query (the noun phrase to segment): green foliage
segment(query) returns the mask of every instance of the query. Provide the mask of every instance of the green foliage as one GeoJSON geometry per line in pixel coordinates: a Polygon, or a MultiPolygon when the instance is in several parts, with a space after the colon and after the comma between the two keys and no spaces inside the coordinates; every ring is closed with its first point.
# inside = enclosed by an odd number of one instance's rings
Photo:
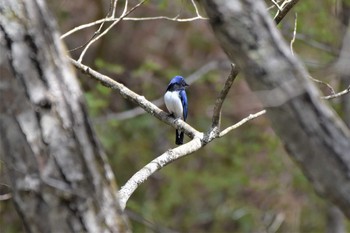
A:
{"type": "Polygon", "coordinates": [[[95,89],[89,92],[85,92],[84,94],[87,101],[88,107],[89,107],[89,111],[92,116],[96,116],[104,109],[109,105],[108,101],[106,99],[110,96],[111,92],[111,89],[107,88],[104,86],[100,84],[95,85],[95,89]]]}
{"type": "Polygon", "coordinates": [[[122,74],[125,70],[123,66],[118,64],[110,63],[107,62],[100,58],[98,58],[95,60],[95,64],[97,68],[101,70],[104,69],[112,73],[117,74],[122,74]]]}
{"type": "Polygon", "coordinates": [[[308,35],[311,38],[318,38],[317,40],[320,42],[329,43],[333,43],[335,38],[334,37],[337,27],[336,21],[332,21],[328,18],[332,17],[331,12],[334,2],[328,1],[305,1],[297,4],[295,10],[298,14],[298,18],[299,22],[303,22],[298,24],[298,32],[308,35]],[[310,14],[311,11],[317,11],[317,14],[310,14]]]}
{"type": "Polygon", "coordinates": [[[161,68],[160,64],[159,64],[152,60],[148,59],[146,59],[142,65],[137,69],[134,72],[133,70],[133,75],[139,77],[143,77],[146,73],[155,72],[161,72],[161,68]]]}

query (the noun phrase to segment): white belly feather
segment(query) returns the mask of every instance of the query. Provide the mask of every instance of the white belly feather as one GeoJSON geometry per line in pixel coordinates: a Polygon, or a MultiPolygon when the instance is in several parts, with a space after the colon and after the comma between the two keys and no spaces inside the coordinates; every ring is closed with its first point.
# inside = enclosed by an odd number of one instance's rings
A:
{"type": "Polygon", "coordinates": [[[183,109],[180,97],[179,96],[179,91],[174,91],[172,92],[168,91],[164,96],[164,101],[167,108],[170,113],[174,114],[175,117],[183,119],[183,109]]]}

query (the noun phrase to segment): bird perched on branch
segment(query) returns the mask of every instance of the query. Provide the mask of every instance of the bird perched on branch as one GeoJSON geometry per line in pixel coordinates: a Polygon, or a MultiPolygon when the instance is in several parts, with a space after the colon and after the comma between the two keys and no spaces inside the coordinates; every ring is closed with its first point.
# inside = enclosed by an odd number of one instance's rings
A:
{"type": "MultiPolygon", "coordinates": [[[[165,104],[170,114],[174,116],[175,118],[179,118],[185,121],[186,121],[187,116],[188,112],[188,105],[187,98],[185,90],[185,88],[189,86],[185,81],[183,77],[179,76],[175,76],[170,82],[168,86],[165,94],[164,97],[165,104]]],[[[176,137],[175,142],[178,146],[179,145],[183,144],[184,132],[179,130],[176,130],[176,137]]]]}

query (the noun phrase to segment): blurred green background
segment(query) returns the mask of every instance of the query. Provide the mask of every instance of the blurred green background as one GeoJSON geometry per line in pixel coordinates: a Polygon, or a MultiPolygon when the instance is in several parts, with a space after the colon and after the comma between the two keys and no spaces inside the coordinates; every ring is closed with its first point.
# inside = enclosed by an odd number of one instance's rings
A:
{"type": "MultiPolygon", "coordinates": [[[[248,123],[220,139],[216,140],[197,152],[171,164],[158,172],[138,188],[127,204],[127,209],[134,232],[325,232],[329,204],[316,195],[301,171],[287,155],[264,116],[248,123]]],[[[206,21],[176,22],[165,20],[148,21],[123,21],[90,48],[83,62],[97,70],[124,84],[129,88],[151,100],[162,98],[169,80],[175,75],[189,76],[215,62],[214,68],[205,73],[188,88],[189,110],[188,123],[200,131],[205,131],[210,127],[213,104],[229,72],[226,56],[221,50],[206,21]]],[[[135,108],[134,104],[127,101],[118,94],[83,75],[79,74],[93,124],[106,151],[120,187],[132,176],[132,175],[150,161],[168,149],[174,147],[174,129],[147,114],[142,114],[126,118],[119,114],[135,108]]],[[[289,44],[293,34],[295,14],[297,12],[297,38],[294,44],[294,51],[306,65],[313,77],[329,83],[338,91],[343,85],[341,78],[323,72],[338,56],[345,30],[343,13],[350,7],[350,1],[321,0],[317,1],[300,1],[278,27],[289,44]]],[[[56,1],[51,0],[47,2],[56,17],[62,34],[75,27],[104,17],[109,7],[109,1],[92,0],[56,1]]],[[[223,110],[222,127],[230,126],[246,116],[262,109],[259,101],[249,89],[243,78],[239,74],[226,100],[223,110]]],[[[186,18],[196,16],[191,1],[150,0],[130,15],[130,17],[164,16],[186,18]]],[[[0,202],[0,216],[1,232],[23,232],[10,199],[0,202]]],[[[99,27],[95,26],[79,32],[64,39],[69,49],[76,48],[87,41],[99,27]]],[[[0,163],[2,185],[0,189],[4,194],[8,189],[6,181],[6,164],[0,163]]],[[[338,99],[329,103],[343,116],[342,101],[338,99]]],[[[331,94],[323,84],[317,84],[325,95],[331,94]]],[[[119,14],[125,1],[119,1],[119,14]]],[[[81,50],[70,53],[76,58],[81,50]]],[[[130,1],[130,8],[138,1],[130,1]]],[[[270,9],[271,16],[275,14],[275,9],[270,9]]],[[[266,1],[268,6],[272,6],[271,1],[266,1]]]]}

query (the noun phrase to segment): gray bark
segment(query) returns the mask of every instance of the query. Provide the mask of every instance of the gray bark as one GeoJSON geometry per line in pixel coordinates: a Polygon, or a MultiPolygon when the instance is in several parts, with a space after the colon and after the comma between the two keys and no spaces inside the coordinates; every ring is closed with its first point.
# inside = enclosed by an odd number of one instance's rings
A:
{"type": "Polygon", "coordinates": [[[308,73],[302,64],[292,54],[280,35],[273,21],[266,11],[266,6],[262,0],[205,0],[204,6],[215,34],[227,54],[233,63],[237,64],[252,89],[257,93],[267,110],[267,114],[276,133],[281,139],[290,155],[297,163],[318,193],[328,199],[342,210],[349,219],[350,217],[350,134],[346,126],[326,103],[320,99],[319,92],[308,78],[308,73]]]}
{"type": "Polygon", "coordinates": [[[5,164],[11,185],[15,205],[27,232],[129,232],[127,222],[120,208],[117,196],[117,188],[112,171],[90,125],[82,93],[73,70],[67,60],[64,48],[59,38],[54,19],[49,14],[43,0],[0,0],[0,146],[0,155],[5,164]]]}
{"type": "Polygon", "coordinates": [[[326,233],[346,233],[346,230],[344,220],[344,216],[342,212],[336,206],[332,205],[328,207],[327,218],[326,233]]]}

